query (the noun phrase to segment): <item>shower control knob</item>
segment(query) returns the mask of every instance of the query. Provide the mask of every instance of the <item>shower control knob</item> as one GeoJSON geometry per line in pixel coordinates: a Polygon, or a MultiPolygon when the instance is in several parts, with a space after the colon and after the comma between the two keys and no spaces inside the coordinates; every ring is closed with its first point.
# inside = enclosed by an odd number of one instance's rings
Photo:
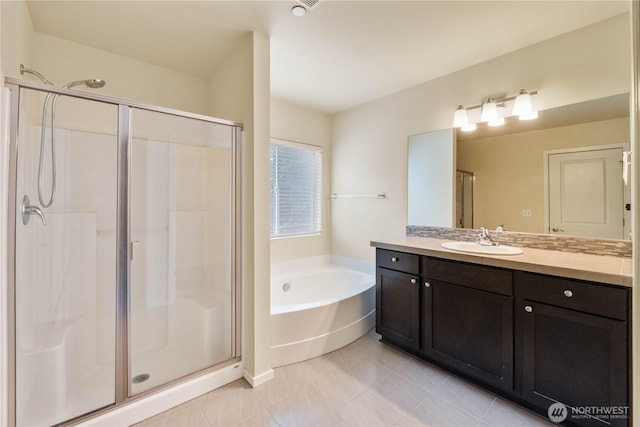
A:
{"type": "Polygon", "coordinates": [[[532,306],[531,306],[528,305],[524,307],[524,309],[527,313],[531,313],[533,310],[532,306]]]}
{"type": "Polygon", "coordinates": [[[432,286],[431,285],[429,282],[425,282],[424,285],[427,289],[428,288],[432,286]]]}
{"type": "Polygon", "coordinates": [[[417,282],[418,281],[414,278],[413,278],[409,281],[413,284],[416,284],[417,282]]]}
{"type": "Polygon", "coordinates": [[[394,264],[395,263],[399,261],[399,258],[395,257],[392,257],[391,260],[394,264]]]}
{"type": "Polygon", "coordinates": [[[31,205],[29,197],[25,195],[22,202],[21,209],[21,215],[23,224],[26,225],[29,223],[30,217],[31,215],[35,215],[39,217],[43,224],[43,225],[47,225],[47,223],[43,213],[39,207],[31,205]]]}
{"type": "Polygon", "coordinates": [[[571,298],[573,296],[573,292],[570,290],[565,290],[563,293],[566,297],[571,298]]]}

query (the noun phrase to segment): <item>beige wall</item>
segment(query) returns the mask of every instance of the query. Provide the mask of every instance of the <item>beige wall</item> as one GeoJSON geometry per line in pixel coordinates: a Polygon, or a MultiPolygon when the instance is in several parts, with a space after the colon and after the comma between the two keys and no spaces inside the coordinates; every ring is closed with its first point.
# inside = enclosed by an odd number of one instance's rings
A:
{"type": "Polygon", "coordinates": [[[308,144],[323,147],[323,203],[322,232],[318,235],[271,239],[271,262],[275,262],[330,253],[330,227],[329,212],[331,201],[330,197],[331,191],[330,183],[331,160],[331,117],[326,114],[281,100],[271,99],[271,137],[284,140],[308,144]]]}
{"type": "Polygon", "coordinates": [[[458,141],[457,150],[457,168],[475,173],[474,192],[474,228],[482,226],[493,228],[502,223],[506,230],[539,233],[544,233],[544,201],[543,152],[547,150],[624,143],[629,143],[629,118],[616,119],[501,136],[481,138],[467,141],[458,141]],[[532,217],[522,217],[522,209],[531,209],[532,217]]]}
{"type": "Polygon", "coordinates": [[[474,105],[484,97],[497,92],[515,93],[522,88],[539,90],[540,94],[536,97],[537,108],[544,109],[621,93],[629,92],[629,15],[622,15],[511,53],[343,112],[334,117],[332,144],[332,182],[334,191],[354,194],[389,193],[387,200],[345,200],[332,204],[332,252],[339,255],[369,260],[374,259],[374,250],[369,247],[369,240],[404,234],[407,223],[407,136],[451,127],[454,112],[458,104],[474,105]]]}
{"type": "Polygon", "coordinates": [[[32,50],[34,30],[27,6],[25,1],[1,1],[0,6],[2,13],[1,43],[0,45],[2,60],[2,76],[6,75],[19,76],[19,67],[21,63],[30,64],[32,57],[32,50]]]}
{"type": "Polygon", "coordinates": [[[98,92],[118,97],[150,104],[203,114],[207,114],[207,80],[158,66],[36,32],[34,38],[32,64],[25,64],[25,67],[37,70],[52,82],[62,85],[71,81],[92,78],[101,78],[108,83],[98,92]]]}
{"type": "Polygon", "coordinates": [[[262,213],[269,212],[269,108],[270,88],[269,65],[269,38],[256,33],[249,33],[244,41],[216,71],[209,82],[210,103],[209,108],[210,114],[226,117],[231,116],[245,124],[241,147],[243,159],[242,180],[242,200],[244,216],[242,220],[243,328],[243,356],[247,379],[255,385],[271,378],[271,371],[270,275],[269,216],[262,213]]]}

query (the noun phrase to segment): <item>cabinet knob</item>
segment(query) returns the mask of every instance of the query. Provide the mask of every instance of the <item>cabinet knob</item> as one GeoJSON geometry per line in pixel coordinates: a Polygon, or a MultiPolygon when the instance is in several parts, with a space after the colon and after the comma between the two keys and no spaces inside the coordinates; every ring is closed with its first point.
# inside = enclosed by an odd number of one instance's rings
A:
{"type": "Polygon", "coordinates": [[[416,284],[417,282],[418,281],[414,278],[413,278],[409,281],[413,284],[416,284]]]}
{"type": "Polygon", "coordinates": [[[527,305],[527,306],[524,307],[524,310],[529,313],[531,313],[533,310],[532,306],[527,305]]]}
{"type": "Polygon", "coordinates": [[[399,258],[395,257],[392,257],[391,260],[394,264],[395,263],[399,261],[399,258]]]}
{"type": "Polygon", "coordinates": [[[428,288],[432,286],[431,285],[429,282],[425,282],[424,285],[427,289],[428,288]]]}
{"type": "Polygon", "coordinates": [[[573,292],[570,290],[566,290],[563,292],[565,296],[569,298],[573,296],[573,292]]]}

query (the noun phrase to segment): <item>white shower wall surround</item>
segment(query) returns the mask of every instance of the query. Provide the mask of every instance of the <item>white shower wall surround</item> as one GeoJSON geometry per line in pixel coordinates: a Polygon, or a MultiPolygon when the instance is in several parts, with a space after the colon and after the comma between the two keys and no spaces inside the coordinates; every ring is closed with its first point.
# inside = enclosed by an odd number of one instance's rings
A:
{"type": "MultiPolygon", "coordinates": [[[[113,307],[116,289],[112,285],[115,274],[115,253],[108,249],[115,247],[115,221],[106,220],[114,217],[115,204],[103,204],[101,212],[85,210],[92,196],[83,188],[89,180],[99,180],[100,192],[115,192],[115,184],[106,179],[114,170],[114,165],[104,164],[82,174],[72,159],[92,149],[100,159],[115,159],[114,135],[95,134],[58,128],[56,132],[56,155],[58,182],[56,199],[65,203],[54,203],[46,213],[46,227],[34,216],[26,227],[18,222],[16,245],[18,281],[16,288],[17,314],[16,355],[17,397],[17,411],[25,425],[44,425],[50,423],[51,412],[59,414],[60,421],[110,402],[115,381],[114,358],[114,330],[115,314],[113,307]],[[71,390],[60,392],[60,384],[80,384],[72,395],[71,390]]],[[[21,134],[27,136],[22,148],[24,167],[16,185],[32,195],[36,194],[40,133],[40,126],[22,120],[21,134]]]]}
{"type": "MultiPolygon", "coordinates": [[[[117,201],[118,151],[117,106],[63,97],[58,100],[55,153],[57,184],[55,203],[43,211],[47,224],[43,224],[37,216],[30,216],[28,225],[23,225],[19,210],[23,193],[37,202],[36,192],[40,137],[40,108],[44,94],[22,89],[16,184],[18,211],[16,218],[16,327],[15,364],[16,376],[15,417],[18,425],[52,425],[114,405],[117,372],[116,363],[117,201]]],[[[237,350],[234,272],[234,165],[233,130],[228,126],[132,108],[132,133],[129,163],[130,234],[129,337],[130,384],[129,397],[239,356],[237,350]]],[[[45,193],[51,182],[45,177],[45,193]]]]}
{"type": "Polygon", "coordinates": [[[131,376],[150,375],[149,380],[132,384],[132,392],[137,393],[211,365],[212,360],[221,361],[231,353],[231,313],[230,264],[221,246],[230,247],[230,210],[217,208],[224,199],[230,200],[230,194],[222,194],[221,188],[229,188],[229,174],[228,147],[214,148],[133,138],[132,195],[132,282],[131,337],[132,343],[131,376]],[[214,195],[208,188],[211,182],[220,187],[214,195]]]}

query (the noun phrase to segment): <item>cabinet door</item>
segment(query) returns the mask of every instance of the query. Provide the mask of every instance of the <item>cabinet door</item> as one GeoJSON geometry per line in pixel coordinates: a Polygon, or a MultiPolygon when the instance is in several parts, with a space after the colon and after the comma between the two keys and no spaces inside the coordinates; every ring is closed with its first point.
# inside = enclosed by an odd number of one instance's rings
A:
{"type": "Polygon", "coordinates": [[[600,416],[602,421],[583,416],[586,411],[593,413],[600,407],[602,412],[615,410],[619,415],[628,405],[627,326],[626,322],[578,312],[572,310],[524,300],[524,306],[519,308],[522,324],[523,353],[522,382],[524,398],[545,412],[552,403],[561,402],[569,408],[567,421],[580,425],[602,426],[604,421],[616,426],[628,424],[628,419],[600,416]],[[574,416],[571,408],[582,413],[574,416]]]}
{"type": "Polygon", "coordinates": [[[433,280],[427,280],[424,285],[423,294],[423,307],[424,312],[422,326],[424,340],[423,349],[425,355],[462,373],[509,392],[513,387],[513,298],[493,293],[433,280]]]}
{"type": "Polygon", "coordinates": [[[381,334],[384,340],[410,350],[416,350],[420,348],[419,331],[420,324],[419,319],[419,276],[381,268],[377,268],[376,297],[376,331],[381,334]]]}

